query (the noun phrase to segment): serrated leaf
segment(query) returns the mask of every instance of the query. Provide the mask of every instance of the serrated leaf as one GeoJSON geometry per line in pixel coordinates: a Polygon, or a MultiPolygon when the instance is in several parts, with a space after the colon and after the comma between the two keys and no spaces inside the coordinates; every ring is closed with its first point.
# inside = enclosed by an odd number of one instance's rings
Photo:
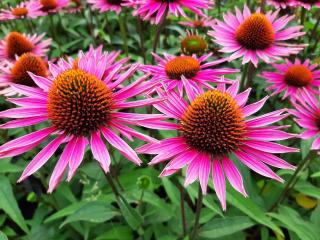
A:
{"type": "Polygon", "coordinates": [[[10,218],[22,229],[27,233],[29,231],[25,221],[18,206],[17,202],[13,193],[11,185],[8,179],[4,176],[0,176],[0,208],[4,210],[3,211],[7,213],[10,218]]]}

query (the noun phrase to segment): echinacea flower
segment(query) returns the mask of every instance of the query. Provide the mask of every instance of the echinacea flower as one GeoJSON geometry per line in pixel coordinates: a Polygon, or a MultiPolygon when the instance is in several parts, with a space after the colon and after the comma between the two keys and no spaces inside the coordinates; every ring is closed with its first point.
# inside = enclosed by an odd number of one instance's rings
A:
{"type": "Polygon", "coordinates": [[[213,87],[209,83],[214,83],[231,82],[227,78],[221,79],[221,76],[227,74],[232,74],[238,72],[237,69],[213,67],[226,61],[225,59],[221,59],[205,62],[213,55],[211,54],[205,54],[199,57],[195,55],[189,56],[182,55],[180,56],[176,56],[165,54],[163,59],[158,54],[153,54],[155,58],[158,62],[157,65],[145,65],[141,67],[141,70],[147,73],[150,73],[152,77],[149,83],[158,83],[158,86],[166,85],[167,90],[170,91],[176,88],[182,97],[185,90],[188,96],[192,95],[195,91],[199,92],[201,87],[209,89],[213,87]]]}
{"type": "Polygon", "coordinates": [[[180,15],[187,17],[183,9],[186,8],[197,14],[201,16],[206,16],[202,12],[202,10],[210,8],[214,3],[210,0],[125,0],[124,6],[129,6],[135,8],[134,16],[138,15],[144,20],[152,20],[152,23],[159,24],[164,15],[167,11],[177,17],[180,15]]]}
{"type": "Polygon", "coordinates": [[[15,95],[17,92],[12,88],[10,86],[12,83],[26,86],[30,86],[34,87],[37,86],[32,79],[28,73],[28,71],[38,76],[44,77],[48,77],[48,71],[47,66],[45,61],[39,57],[31,53],[26,53],[19,57],[14,63],[10,62],[3,66],[0,66],[0,87],[5,89],[0,91],[0,95],[10,96],[15,95]]]}
{"type": "Polygon", "coordinates": [[[320,69],[316,70],[317,64],[310,65],[310,60],[306,60],[302,63],[299,59],[296,59],[295,62],[291,62],[287,59],[285,64],[272,64],[273,67],[279,71],[277,72],[264,72],[260,75],[265,78],[268,83],[273,84],[266,89],[269,90],[273,90],[273,95],[278,94],[281,92],[284,92],[283,99],[290,97],[291,101],[295,101],[299,92],[304,89],[309,92],[318,93],[320,85],[320,69]]]}
{"type": "Polygon", "coordinates": [[[69,0],[37,0],[41,5],[42,6],[41,10],[46,13],[53,13],[57,12],[62,9],[68,6],[69,4],[69,0]]]}
{"type": "Polygon", "coordinates": [[[293,0],[268,0],[267,3],[270,3],[268,4],[275,6],[273,7],[279,8],[279,7],[284,9],[293,5],[293,0]]]}
{"type": "Polygon", "coordinates": [[[120,13],[122,8],[121,7],[122,2],[123,4],[123,0],[88,0],[88,3],[92,4],[93,8],[99,10],[99,12],[113,11],[119,14],[120,13]]]}
{"type": "MultiPolygon", "coordinates": [[[[267,165],[285,169],[293,169],[295,167],[273,154],[295,152],[299,149],[284,146],[272,141],[285,140],[294,135],[282,131],[283,126],[270,126],[274,123],[283,119],[287,116],[284,109],[268,113],[261,116],[249,117],[259,111],[266,101],[267,97],[257,102],[246,105],[250,91],[249,89],[238,94],[239,81],[235,81],[226,91],[225,84],[221,84],[215,89],[195,94],[189,98],[190,103],[174,92],[166,94],[159,91],[160,96],[166,96],[166,101],[153,106],[168,117],[177,120],[176,124],[171,122],[168,126],[163,125],[163,121],[159,121],[159,128],[163,129],[179,131],[179,136],[162,140],[157,143],[149,143],[137,149],[139,153],[157,154],[150,162],[151,166],[169,160],[160,176],[164,177],[172,174],[187,166],[185,181],[186,186],[199,179],[202,192],[206,195],[209,176],[212,173],[214,188],[224,210],[226,209],[226,188],[225,175],[233,188],[245,196],[247,196],[241,175],[230,156],[233,155],[245,165],[254,171],[264,176],[282,182],[283,180],[270,169],[267,165]]],[[[158,126],[154,123],[154,129],[158,126]]]]}
{"type": "Polygon", "coordinates": [[[183,54],[188,55],[197,54],[195,55],[200,56],[204,54],[208,47],[208,44],[206,40],[202,37],[200,35],[191,33],[187,31],[187,33],[185,37],[184,36],[180,43],[181,47],[181,50],[183,54]]]}
{"type": "Polygon", "coordinates": [[[193,19],[195,20],[190,19],[187,21],[183,21],[177,22],[181,25],[193,28],[197,28],[210,27],[214,26],[216,22],[216,20],[215,20],[210,17],[205,16],[198,19],[193,19]]]}
{"type": "Polygon", "coordinates": [[[296,7],[301,6],[309,10],[314,6],[318,8],[320,8],[320,1],[318,0],[291,0],[293,1],[292,6],[296,7]]]}
{"type": "Polygon", "coordinates": [[[319,99],[311,92],[309,92],[304,89],[298,94],[301,95],[297,98],[297,102],[292,103],[295,108],[288,111],[294,116],[295,116],[294,121],[305,130],[304,132],[299,135],[302,139],[306,139],[315,138],[312,144],[311,149],[316,150],[320,150],[320,106],[319,99]]]}
{"type": "Polygon", "coordinates": [[[45,34],[39,35],[35,34],[31,35],[22,34],[18,32],[10,32],[4,39],[0,41],[0,60],[4,60],[13,61],[16,59],[16,56],[21,56],[22,54],[30,52],[36,55],[42,57],[47,55],[45,54],[49,51],[49,47],[51,43],[51,39],[43,40],[45,34]]]}
{"type": "Polygon", "coordinates": [[[14,7],[10,7],[10,9],[5,9],[1,10],[0,15],[0,19],[5,20],[3,21],[9,20],[27,18],[36,18],[40,16],[44,16],[46,14],[41,11],[42,6],[37,2],[31,0],[20,3],[19,5],[18,5],[14,7]]]}
{"type": "Polygon", "coordinates": [[[21,94],[27,97],[7,99],[20,107],[7,110],[0,112],[0,118],[16,118],[0,126],[2,129],[15,128],[45,123],[47,127],[41,129],[8,142],[0,147],[0,157],[3,158],[15,156],[26,152],[34,148],[50,136],[54,138],[33,158],[25,169],[18,181],[22,181],[35,172],[45,164],[61,145],[66,145],[53,171],[49,184],[49,192],[52,192],[60,181],[66,169],[68,168],[68,176],[66,180],[70,181],[83,159],[86,147],[89,143],[94,158],[98,161],[101,167],[105,172],[109,172],[110,158],[104,139],[129,160],[140,166],[141,161],[135,152],[116,132],[120,133],[130,140],[134,137],[147,141],[155,141],[154,139],[132,129],[128,125],[137,125],[145,120],[162,118],[162,114],[152,115],[131,113],[120,110],[131,108],[145,106],[160,100],[158,99],[147,99],[126,101],[148,90],[150,86],[142,83],[149,76],[144,76],[132,83],[118,88],[136,72],[139,64],[134,64],[130,66],[115,64],[115,60],[119,52],[103,53],[101,47],[96,50],[90,49],[88,53],[84,54],[80,51],[76,65],[71,58],[67,61],[61,58],[56,65],[49,62],[49,70],[52,76],[48,78],[29,74],[38,87],[29,87],[13,83],[11,87],[21,94]]]}
{"type": "Polygon", "coordinates": [[[237,7],[236,10],[236,14],[234,15],[230,13],[224,14],[225,23],[217,19],[217,24],[213,26],[213,31],[210,31],[208,34],[213,37],[215,42],[224,47],[219,51],[226,53],[232,53],[229,57],[229,61],[242,57],[243,57],[243,64],[250,62],[257,66],[259,59],[260,59],[268,63],[272,60],[278,60],[284,56],[288,56],[291,54],[296,54],[303,49],[304,45],[302,44],[290,44],[285,42],[285,41],[296,38],[305,34],[299,30],[303,28],[302,26],[293,26],[285,28],[286,26],[294,17],[285,15],[279,18],[278,17],[278,11],[274,12],[269,11],[265,14],[260,12],[259,10],[255,13],[251,13],[248,7],[244,6],[243,14],[237,7]]]}

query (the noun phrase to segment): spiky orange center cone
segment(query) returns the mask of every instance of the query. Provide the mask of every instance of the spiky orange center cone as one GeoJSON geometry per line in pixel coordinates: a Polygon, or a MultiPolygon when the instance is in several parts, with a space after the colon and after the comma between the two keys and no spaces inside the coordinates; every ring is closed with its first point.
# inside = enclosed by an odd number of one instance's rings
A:
{"type": "Polygon", "coordinates": [[[287,84],[291,86],[299,87],[303,87],[306,86],[311,83],[312,79],[313,79],[312,74],[312,72],[306,67],[302,65],[294,65],[290,67],[289,67],[284,76],[284,79],[287,84]]]}
{"type": "Polygon", "coordinates": [[[239,44],[250,50],[262,50],[267,48],[271,46],[275,39],[275,34],[271,23],[264,14],[260,13],[254,13],[241,24],[236,31],[236,38],[239,44]]]}
{"type": "Polygon", "coordinates": [[[167,62],[165,66],[165,71],[167,75],[170,79],[181,79],[182,74],[183,75],[187,78],[191,78],[195,76],[200,69],[200,64],[198,60],[192,57],[186,56],[181,56],[173,59],[167,62]]]}
{"type": "Polygon", "coordinates": [[[6,40],[7,46],[7,52],[10,58],[14,59],[16,55],[19,56],[20,56],[25,53],[31,52],[32,51],[34,46],[31,41],[21,34],[17,32],[12,32],[7,36],[6,40]]]}
{"type": "Polygon", "coordinates": [[[93,75],[86,72],[80,69],[71,69],[62,73],[56,77],[49,91],[47,109],[48,107],[49,118],[54,126],[58,129],[72,135],[81,136],[85,136],[99,129],[99,127],[105,126],[110,118],[111,108],[113,102],[112,97],[112,93],[104,82],[98,79],[93,75]]]}
{"type": "Polygon", "coordinates": [[[229,153],[237,149],[240,143],[244,138],[245,130],[245,125],[242,112],[234,99],[230,94],[222,92],[218,90],[210,90],[197,97],[189,106],[182,117],[181,124],[181,134],[189,145],[199,151],[209,153],[215,155],[221,155],[229,153]]]}
{"type": "Polygon", "coordinates": [[[57,6],[57,1],[55,0],[40,0],[40,4],[41,3],[43,7],[42,8],[43,11],[49,11],[56,8],[57,6]]]}
{"type": "Polygon", "coordinates": [[[11,13],[15,16],[20,17],[26,16],[28,13],[28,9],[24,7],[20,7],[12,9],[11,13]]]}
{"type": "Polygon", "coordinates": [[[36,86],[36,85],[28,73],[29,72],[39,76],[46,77],[47,75],[47,70],[46,63],[39,57],[31,53],[28,53],[24,54],[16,61],[11,70],[12,82],[15,83],[28,86],[36,86]]]}
{"type": "Polygon", "coordinates": [[[198,55],[202,55],[207,49],[207,45],[208,47],[206,40],[201,37],[197,35],[189,35],[191,36],[186,36],[181,42],[181,49],[184,54],[189,55],[195,54],[198,55]]]}

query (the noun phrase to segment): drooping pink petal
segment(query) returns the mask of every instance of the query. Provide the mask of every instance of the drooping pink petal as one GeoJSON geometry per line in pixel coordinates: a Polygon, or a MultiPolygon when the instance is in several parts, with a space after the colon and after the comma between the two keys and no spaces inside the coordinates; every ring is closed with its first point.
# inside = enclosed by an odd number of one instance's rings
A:
{"type": "Polygon", "coordinates": [[[226,209],[226,186],[224,173],[219,160],[218,158],[215,158],[213,161],[212,171],[213,183],[217,196],[221,204],[223,210],[225,211],[226,209]]]}
{"type": "Polygon", "coordinates": [[[106,173],[109,172],[110,160],[110,156],[106,146],[102,139],[101,140],[100,132],[95,132],[91,134],[91,149],[94,157],[99,163],[101,167],[106,173]]]}

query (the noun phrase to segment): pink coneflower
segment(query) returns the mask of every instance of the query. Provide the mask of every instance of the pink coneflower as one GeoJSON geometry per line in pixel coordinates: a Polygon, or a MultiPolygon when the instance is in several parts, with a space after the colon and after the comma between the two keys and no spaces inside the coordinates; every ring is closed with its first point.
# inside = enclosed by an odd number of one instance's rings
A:
{"type": "Polygon", "coordinates": [[[295,116],[295,122],[300,126],[306,130],[299,136],[303,139],[309,139],[315,137],[315,139],[310,149],[319,150],[320,148],[320,110],[319,101],[317,97],[313,93],[309,92],[304,89],[304,90],[300,92],[300,96],[297,98],[297,102],[292,103],[295,108],[288,111],[295,116]]]}
{"type": "Polygon", "coordinates": [[[205,16],[201,10],[205,9],[209,9],[214,3],[210,0],[125,0],[124,6],[130,6],[135,8],[134,15],[138,15],[144,20],[150,20],[157,25],[161,20],[166,12],[167,11],[175,16],[181,15],[187,17],[183,9],[184,7],[188,9],[201,16],[205,16]]]}
{"type": "Polygon", "coordinates": [[[295,101],[299,92],[303,89],[307,90],[309,92],[320,92],[313,87],[320,87],[320,70],[316,70],[318,64],[309,65],[310,61],[306,59],[303,63],[298,59],[293,63],[288,60],[287,59],[285,64],[272,64],[273,67],[279,71],[277,72],[264,72],[260,75],[265,78],[267,82],[273,84],[267,90],[273,90],[273,95],[281,93],[279,92],[284,92],[283,100],[288,97],[295,101]]]}
{"type": "Polygon", "coordinates": [[[141,67],[142,71],[149,73],[151,73],[152,78],[149,82],[153,84],[155,81],[160,86],[164,84],[167,88],[168,92],[176,88],[181,96],[183,96],[184,89],[188,96],[192,96],[195,92],[199,92],[201,87],[212,89],[211,83],[231,82],[227,79],[221,79],[221,76],[225,74],[230,74],[238,72],[238,69],[222,68],[212,68],[215,66],[225,62],[225,59],[218,59],[220,60],[206,62],[212,54],[205,54],[200,57],[194,56],[186,56],[182,55],[177,57],[169,54],[164,54],[164,58],[162,58],[156,54],[154,54],[155,58],[159,63],[156,65],[146,65],[141,67]]]}
{"type": "Polygon", "coordinates": [[[4,95],[9,96],[15,95],[17,92],[12,88],[10,86],[11,83],[35,87],[36,85],[35,83],[29,75],[28,72],[30,72],[38,76],[47,77],[48,73],[46,62],[39,57],[31,53],[26,53],[19,57],[15,63],[7,62],[7,64],[3,66],[0,66],[0,87],[4,89],[0,93],[0,94],[4,95]]]}
{"type": "Polygon", "coordinates": [[[68,10],[69,13],[75,13],[80,12],[83,8],[82,4],[80,0],[72,0],[68,1],[70,2],[70,8],[68,10]]]}
{"type": "Polygon", "coordinates": [[[279,59],[284,56],[288,56],[291,54],[296,54],[303,49],[303,45],[285,43],[284,41],[304,35],[304,32],[300,32],[301,26],[294,26],[286,28],[284,27],[295,17],[285,15],[277,19],[278,11],[264,14],[258,11],[252,14],[247,6],[245,6],[242,14],[238,8],[236,9],[236,16],[230,13],[224,14],[225,23],[217,20],[217,24],[213,27],[213,31],[209,31],[209,35],[213,37],[215,42],[224,47],[219,51],[226,53],[232,53],[228,60],[231,61],[240,57],[243,57],[243,64],[250,62],[251,61],[256,67],[260,58],[261,59],[269,64],[271,59],[279,59]]]}
{"type": "Polygon", "coordinates": [[[301,6],[309,10],[310,9],[314,6],[318,8],[320,7],[320,1],[318,0],[293,0],[292,6],[296,6],[295,7],[301,6]]]}
{"type": "Polygon", "coordinates": [[[35,172],[45,164],[61,145],[66,144],[64,150],[53,171],[49,184],[49,192],[52,192],[60,181],[67,167],[69,168],[67,180],[71,180],[80,164],[85,153],[86,146],[90,144],[92,154],[105,172],[109,172],[110,158],[104,139],[129,160],[140,166],[141,161],[137,155],[127,143],[118,136],[117,131],[130,140],[134,137],[147,141],[154,141],[154,139],[138,132],[126,125],[138,125],[145,120],[164,118],[161,114],[151,115],[122,112],[120,110],[148,105],[160,100],[152,99],[145,99],[128,102],[128,99],[149,90],[150,86],[142,83],[148,76],[143,77],[128,85],[117,88],[136,72],[138,65],[125,66],[114,63],[118,53],[113,52],[109,54],[102,53],[102,47],[96,50],[91,49],[87,54],[80,53],[76,65],[72,59],[68,61],[61,59],[57,65],[49,63],[49,67],[52,77],[48,78],[29,74],[38,87],[29,87],[13,83],[11,87],[21,94],[27,96],[22,98],[13,98],[7,100],[21,107],[0,112],[0,118],[16,118],[0,126],[4,129],[35,125],[41,123],[47,123],[46,127],[6,143],[0,147],[0,157],[3,158],[15,156],[26,152],[34,148],[50,136],[55,138],[43,148],[26,167],[19,180],[20,182],[35,172]]]}
{"type": "Polygon", "coordinates": [[[180,21],[179,24],[185,26],[194,28],[211,27],[215,25],[216,21],[210,17],[204,16],[206,17],[202,17],[199,19],[193,19],[195,20],[190,19],[187,21],[180,21]]]}
{"type": "Polygon", "coordinates": [[[32,35],[27,35],[16,32],[10,32],[4,39],[0,41],[0,60],[4,60],[13,61],[15,60],[16,56],[20,56],[25,53],[31,52],[38,56],[46,56],[46,54],[49,50],[48,46],[49,47],[51,43],[51,39],[43,40],[45,34],[39,35],[35,34],[31,36],[32,35]]]}
{"type": "Polygon", "coordinates": [[[69,0],[37,0],[42,6],[41,10],[46,13],[53,13],[57,12],[62,9],[68,6],[69,4],[69,0]]]}
{"type": "MultiPolygon", "coordinates": [[[[285,140],[293,136],[279,129],[285,128],[270,125],[286,117],[285,109],[274,111],[258,117],[249,117],[261,109],[268,97],[254,103],[246,105],[250,91],[249,89],[237,95],[240,82],[236,81],[225,91],[225,84],[220,84],[218,88],[194,95],[190,98],[188,103],[176,93],[172,92],[167,96],[167,101],[153,105],[171,119],[176,119],[178,123],[170,123],[166,126],[159,120],[159,128],[180,131],[180,136],[163,140],[158,143],[149,143],[137,149],[138,152],[157,155],[149,164],[157,164],[169,160],[160,176],[164,177],[172,174],[187,166],[185,185],[189,185],[198,178],[203,192],[205,195],[211,168],[215,190],[224,210],[226,209],[226,190],[225,175],[233,188],[247,197],[240,172],[229,156],[234,155],[245,165],[254,171],[262,175],[283,182],[266,164],[279,168],[294,169],[294,167],[273,154],[295,152],[299,150],[278,144],[271,141],[285,140]]],[[[152,124],[156,129],[156,124],[152,124]]]]}
{"type": "Polygon", "coordinates": [[[30,18],[36,18],[40,16],[44,16],[46,14],[41,11],[41,5],[37,2],[31,0],[29,1],[23,2],[18,5],[14,7],[10,7],[10,9],[6,10],[1,10],[0,15],[0,19],[5,20],[3,21],[15,19],[30,18]]]}
{"type": "Polygon", "coordinates": [[[113,11],[119,14],[121,11],[121,4],[125,1],[121,0],[88,0],[88,3],[92,4],[93,8],[99,10],[100,12],[113,11]]]}
{"type": "Polygon", "coordinates": [[[277,8],[287,8],[293,5],[293,0],[268,0],[267,2],[271,5],[275,6],[277,8]]]}

